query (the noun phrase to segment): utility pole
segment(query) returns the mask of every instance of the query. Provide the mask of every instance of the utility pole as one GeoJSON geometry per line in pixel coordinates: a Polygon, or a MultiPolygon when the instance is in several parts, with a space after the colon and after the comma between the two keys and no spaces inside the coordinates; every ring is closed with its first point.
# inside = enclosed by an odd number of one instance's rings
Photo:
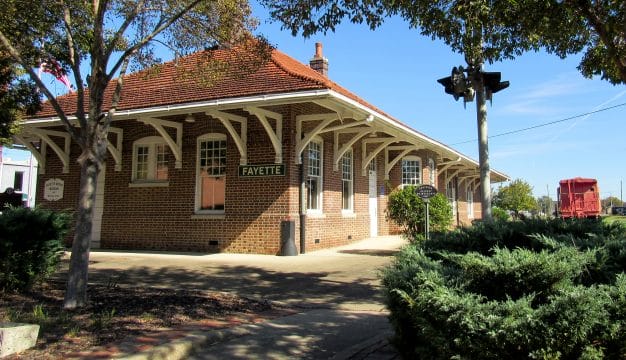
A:
{"type": "Polygon", "coordinates": [[[508,81],[501,82],[501,72],[484,72],[481,64],[477,66],[470,64],[467,70],[461,66],[457,67],[453,67],[451,76],[436,80],[443,85],[446,93],[450,94],[457,100],[462,97],[465,103],[473,101],[476,96],[477,123],[479,154],[480,182],[481,204],[482,216],[484,220],[492,220],[491,201],[491,190],[489,157],[486,100],[492,100],[493,94],[510,86],[508,81]]]}

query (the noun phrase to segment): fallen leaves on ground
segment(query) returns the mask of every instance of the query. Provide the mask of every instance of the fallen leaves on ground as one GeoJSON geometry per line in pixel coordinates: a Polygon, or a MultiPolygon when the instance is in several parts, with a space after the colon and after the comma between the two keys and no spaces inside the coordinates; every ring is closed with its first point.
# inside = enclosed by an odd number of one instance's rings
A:
{"type": "Polygon", "coordinates": [[[258,301],[237,296],[229,293],[151,288],[122,287],[117,285],[91,285],[88,290],[89,298],[87,306],[73,311],[62,311],[64,283],[51,282],[34,289],[26,294],[18,294],[0,293],[0,322],[16,322],[37,323],[41,326],[36,347],[6,359],[52,359],[89,356],[84,355],[90,351],[95,354],[97,349],[101,349],[98,356],[105,358],[124,351],[117,344],[138,339],[153,339],[158,343],[160,334],[173,334],[182,330],[222,328],[242,323],[259,321],[264,315],[281,310],[268,301],[258,301]]]}

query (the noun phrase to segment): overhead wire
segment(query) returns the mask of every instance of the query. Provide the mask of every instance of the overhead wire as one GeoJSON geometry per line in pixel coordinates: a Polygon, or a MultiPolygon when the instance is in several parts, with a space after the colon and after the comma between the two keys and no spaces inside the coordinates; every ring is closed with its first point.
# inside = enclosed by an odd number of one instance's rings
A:
{"type": "MultiPolygon", "coordinates": [[[[525,128],[510,131],[494,135],[488,136],[489,139],[518,133],[534,129],[551,125],[559,123],[568,121],[582,117],[591,115],[597,113],[610,110],[622,106],[626,106],[626,102],[608,107],[585,113],[569,117],[562,119],[544,123],[525,128]]],[[[477,141],[476,139],[471,139],[473,140],[468,140],[451,144],[451,146],[469,143],[477,141]]]]}

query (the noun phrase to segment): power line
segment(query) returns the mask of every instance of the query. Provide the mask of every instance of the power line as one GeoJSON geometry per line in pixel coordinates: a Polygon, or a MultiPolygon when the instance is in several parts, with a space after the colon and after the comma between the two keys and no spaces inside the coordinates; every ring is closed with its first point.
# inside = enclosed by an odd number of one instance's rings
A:
{"type": "MultiPolygon", "coordinates": [[[[544,123],[537,125],[525,128],[510,131],[490,136],[487,138],[493,138],[502,136],[509,135],[534,129],[542,127],[575,119],[586,116],[605,111],[609,110],[626,105],[626,103],[622,103],[613,106],[604,108],[589,112],[550,122],[544,123]]],[[[469,140],[450,144],[451,146],[463,144],[477,141],[476,139],[469,140]]]]}

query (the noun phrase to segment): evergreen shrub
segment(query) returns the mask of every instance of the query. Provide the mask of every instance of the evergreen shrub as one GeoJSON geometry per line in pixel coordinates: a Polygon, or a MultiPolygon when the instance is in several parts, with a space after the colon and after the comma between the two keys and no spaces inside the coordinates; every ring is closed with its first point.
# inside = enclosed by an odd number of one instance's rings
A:
{"type": "Polygon", "coordinates": [[[4,210],[0,216],[0,291],[27,291],[36,283],[44,280],[55,271],[64,249],[62,240],[68,228],[70,217],[67,213],[56,213],[50,210],[38,208],[34,209],[24,208],[10,208],[4,210]]]}
{"type": "Polygon", "coordinates": [[[478,223],[474,226],[436,235],[421,243],[408,245],[397,255],[393,263],[383,271],[382,280],[391,322],[395,330],[394,343],[405,358],[434,359],[526,359],[531,358],[554,359],[626,359],[626,228],[587,220],[532,220],[514,222],[478,223]]]}

